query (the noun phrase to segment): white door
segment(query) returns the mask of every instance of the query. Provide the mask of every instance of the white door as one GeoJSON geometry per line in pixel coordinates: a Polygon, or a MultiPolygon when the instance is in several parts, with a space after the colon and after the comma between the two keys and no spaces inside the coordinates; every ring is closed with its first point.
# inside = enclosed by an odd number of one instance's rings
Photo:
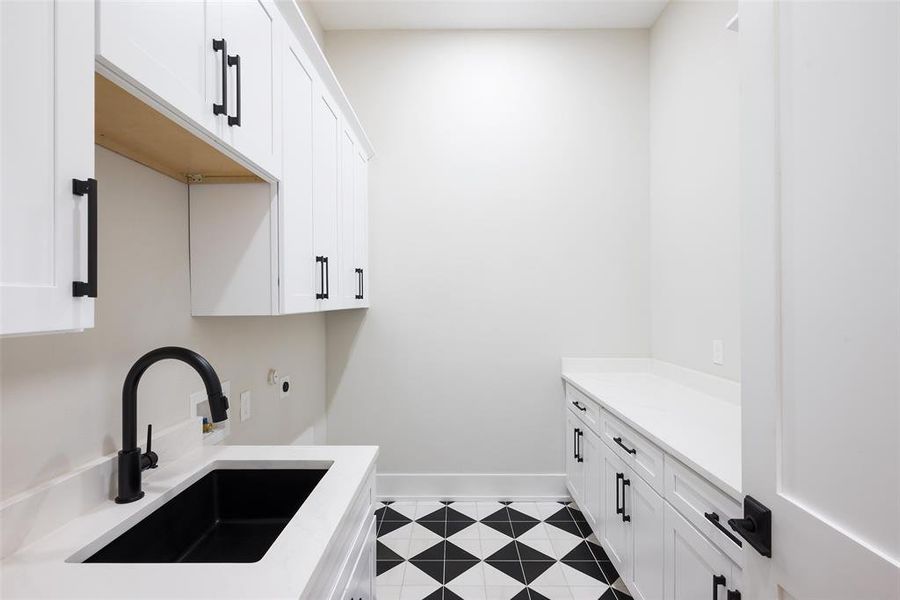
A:
{"type": "Polygon", "coordinates": [[[664,528],[664,500],[654,489],[639,476],[632,476],[630,480],[629,511],[631,518],[630,524],[633,547],[632,556],[632,582],[629,589],[636,600],[661,600],[663,595],[664,549],[660,542],[663,538],[664,528]]]}
{"type": "Polygon", "coordinates": [[[344,128],[341,136],[340,161],[340,223],[339,227],[340,243],[340,250],[338,259],[339,267],[339,290],[340,306],[345,307],[353,307],[357,304],[358,279],[355,269],[355,189],[356,151],[354,141],[348,129],[344,128]]]}
{"type": "Polygon", "coordinates": [[[281,313],[307,312],[316,310],[316,269],[313,233],[313,136],[314,75],[301,49],[290,42],[285,47],[283,74],[283,173],[279,188],[279,206],[281,213],[279,239],[281,247],[279,266],[280,272],[281,313]]]}
{"type": "Polygon", "coordinates": [[[222,0],[222,34],[228,45],[229,64],[228,73],[228,117],[221,117],[220,126],[224,139],[243,155],[274,175],[278,175],[279,129],[276,106],[280,101],[280,87],[278,83],[278,67],[280,63],[280,21],[277,8],[267,0],[222,0]]]}
{"type": "Polygon", "coordinates": [[[621,460],[606,445],[601,444],[601,453],[603,464],[604,514],[600,540],[603,547],[619,572],[625,579],[630,579],[630,564],[631,545],[629,541],[629,530],[626,519],[629,515],[631,505],[627,498],[629,487],[625,482],[630,480],[630,471],[621,460]]]}
{"type": "Polygon", "coordinates": [[[73,281],[88,282],[88,195],[73,194],[73,179],[84,181],[94,177],[93,85],[94,73],[94,3],[37,0],[30,2],[0,2],[0,128],[2,140],[0,174],[0,335],[83,329],[93,326],[94,299],[73,296],[73,281]]]}
{"type": "Polygon", "coordinates": [[[339,120],[330,98],[319,89],[314,101],[313,144],[313,166],[314,238],[316,257],[317,296],[320,300],[320,308],[330,308],[337,298],[335,278],[337,274],[338,227],[339,151],[339,120]]]}
{"type": "Polygon", "coordinates": [[[365,155],[358,152],[356,158],[356,174],[354,188],[354,222],[355,240],[354,244],[355,260],[354,269],[359,278],[359,297],[356,304],[365,307],[369,307],[369,262],[368,255],[369,251],[368,224],[368,161],[365,155]]]}
{"type": "Polygon", "coordinates": [[[221,102],[221,65],[229,48],[217,52],[212,41],[221,38],[221,2],[213,0],[140,0],[134,1],[102,0],[96,3],[98,12],[97,60],[102,63],[185,116],[211,131],[215,131],[217,122],[212,105],[221,102]]]}
{"type": "Polygon", "coordinates": [[[730,600],[728,590],[732,592],[731,597],[742,597],[750,600],[776,598],[768,595],[755,596],[747,594],[740,589],[740,569],[730,561],[728,557],[704,537],[685,519],[670,506],[665,504],[664,526],[665,600],[696,600],[708,598],[715,600],[730,600]],[[733,592],[739,592],[741,596],[736,596],[733,592]]]}
{"type": "Polygon", "coordinates": [[[581,478],[583,469],[578,461],[579,457],[578,451],[579,445],[579,434],[581,423],[569,410],[566,410],[566,478],[568,487],[573,499],[577,503],[581,503],[582,487],[581,478]]]}
{"type": "Polygon", "coordinates": [[[772,510],[771,560],[744,544],[746,598],[900,599],[900,254],[900,2],[744,2],[740,14],[742,65],[743,341],[742,390],[743,490],[772,510]]]}
{"type": "Polygon", "coordinates": [[[582,425],[581,449],[583,460],[583,485],[582,502],[579,506],[594,531],[598,531],[602,493],[602,474],[601,441],[595,433],[582,425]]]}

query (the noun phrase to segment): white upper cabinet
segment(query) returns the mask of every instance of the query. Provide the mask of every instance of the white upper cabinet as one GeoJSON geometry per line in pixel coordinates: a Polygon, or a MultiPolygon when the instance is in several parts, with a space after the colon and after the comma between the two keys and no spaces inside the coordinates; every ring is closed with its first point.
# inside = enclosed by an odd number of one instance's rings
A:
{"type": "Polygon", "coordinates": [[[357,147],[354,186],[354,252],[355,256],[354,273],[358,278],[359,291],[356,297],[356,306],[369,307],[369,291],[368,280],[369,276],[368,201],[368,157],[357,147]]]}
{"type": "Polygon", "coordinates": [[[222,38],[227,42],[228,52],[226,65],[227,78],[228,114],[220,123],[222,137],[241,154],[273,174],[279,174],[280,141],[276,107],[281,101],[278,79],[281,54],[281,19],[273,3],[256,0],[223,0],[222,5],[222,38]]]}
{"type": "Polygon", "coordinates": [[[160,103],[197,130],[211,133],[266,175],[277,177],[280,168],[279,75],[281,40],[283,22],[274,3],[267,0],[143,1],[100,0],[99,5],[99,36],[98,61],[111,76],[134,87],[144,95],[160,103]]]}
{"type": "Polygon", "coordinates": [[[340,229],[339,264],[339,303],[345,307],[351,307],[356,304],[360,286],[356,270],[355,241],[355,181],[356,175],[355,144],[350,131],[344,127],[340,140],[340,154],[341,168],[339,213],[340,229]]]}
{"type": "Polygon", "coordinates": [[[315,98],[315,75],[302,52],[294,43],[285,44],[283,60],[283,161],[279,208],[281,213],[279,238],[280,254],[281,313],[311,312],[317,309],[317,267],[313,233],[313,109],[315,98]]]}
{"type": "Polygon", "coordinates": [[[213,105],[221,104],[222,70],[218,67],[231,49],[215,50],[213,40],[221,40],[222,3],[217,0],[198,0],[186,2],[180,0],[138,1],[100,0],[97,4],[98,16],[97,61],[170,108],[211,132],[217,131],[219,121],[213,111],[213,105]]]}
{"type": "Polygon", "coordinates": [[[313,112],[313,187],[314,239],[317,267],[317,296],[323,309],[329,306],[339,307],[339,282],[337,278],[339,237],[338,233],[340,157],[340,120],[330,96],[320,89],[315,98],[313,112]]]}
{"type": "Polygon", "coordinates": [[[94,3],[36,0],[28,2],[0,2],[0,106],[2,138],[0,177],[0,335],[77,330],[93,327],[96,278],[96,209],[96,184],[94,177],[93,83],[94,71],[94,3]],[[84,284],[75,289],[72,283],[78,281],[84,284]]]}

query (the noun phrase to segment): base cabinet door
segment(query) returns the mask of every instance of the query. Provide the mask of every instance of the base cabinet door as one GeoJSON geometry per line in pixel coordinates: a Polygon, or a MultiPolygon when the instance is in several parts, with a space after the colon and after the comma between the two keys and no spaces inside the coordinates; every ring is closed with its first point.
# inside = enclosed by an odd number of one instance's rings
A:
{"type": "Polygon", "coordinates": [[[566,480],[569,491],[576,503],[582,505],[583,487],[583,463],[579,461],[579,450],[580,442],[579,435],[581,431],[581,422],[567,409],[566,414],[566,480]]]}
{"type": "Polygon", "coordinates": [[[584,459],[583,466],[584,471],[583,480],[583,497],[580,507],[594,532],[599,531],[600,518],[602,501],[602,487],[603,483],[601,449],[602,443],[598,435],[591,430],[584,427],[584,433],[581,439],[582,443],[581,451],[584,459]]]}
{"type": "Polygon", "coordinates": [[[375,530],[374,524],[366,539],[358,557],[341,600],[375,600],[375,530]]]}
{"type": "Polygon", "coordinates": [[[653,488],[640,477],[631,475],[630,480],[630,489],[628,510],[631,516],[630,526],[633,546],[631,583],[629,589],[636,600],[662,600],[664,593],[664,548],[663,544],[665,523],[665,501],[653,488]]]}
{"type": "Polygon", "coordinates": [[[618,456],[604,444],[601,444],[602,470],[604,497],[603,505],[604,509],[601,530],[600,544],[605,550],[621,576],[630,581],[631,569],[631,550],[629,521],[631,517],[630,513],[632,504],[628,497],[631,481],[628,469],[618,456]]]}
{"type": "Polygon", "coordinates": [[[729,589],[732,593],[739,590],[741,571],[731,560],[670,506],[665,504],[665,533],[664,537],[665,551],[665,600],[696,600],[706,598],[714,600],[727,600],[729,589]]]}
{"type": "Polygon", "coordinates": [[[73,287],[73,282],[96,283],[96,246],[91,248],[97,229],[88,225],[97,215],[90,205],[99,204],[94,176],[94,2],[36,0],[25,2],[0,1],[0,144],[0,335],[79,330],[94,326],[94,297],[101,288],[73,287]]]}

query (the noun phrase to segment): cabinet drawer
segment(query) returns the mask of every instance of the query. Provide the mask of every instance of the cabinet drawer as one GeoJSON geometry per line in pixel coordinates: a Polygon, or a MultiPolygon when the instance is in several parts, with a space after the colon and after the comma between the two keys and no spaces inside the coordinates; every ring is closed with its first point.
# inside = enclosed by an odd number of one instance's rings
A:
{"type": "Polygon", "coordinates": [[[599,405],[569,383],[566,383],[566,402],[570,409],[589,427],[599,432],[600,416],[600,410],[599,405]]]}
{"type": "Polygon", "coordinates": [[[715,487],[686,466],[670,456],[665,457],[665,496],[669,503],[696,528],[712,541],[736,563],[742,564],[742,552],[737,535],[732,539],[721,529],[715,525],[713,515],[717,515],[722,528],[734,536],[734,533],[727,524],[728,519],[743,517],[741,504],[715,487]]]}
{"type": "Polygon", "coordinates": [[[664,454],[659,448],[620,420],[604,410],[600,410],[600,432],[602,440],[643,479],[655,489],[660,495],[664,495],[664,483],[663,479],[664,463],[664,454]]]}

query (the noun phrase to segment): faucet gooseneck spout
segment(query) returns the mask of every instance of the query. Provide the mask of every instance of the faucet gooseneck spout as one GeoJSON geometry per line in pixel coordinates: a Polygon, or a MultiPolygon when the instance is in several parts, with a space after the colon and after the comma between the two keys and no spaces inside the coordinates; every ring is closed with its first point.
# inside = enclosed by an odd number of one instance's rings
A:
{"type": "Polygon", "coordinates": [[[223,395],[219,378],[210,363],[200,355],[189,349],[171,346],[158,348],[147,353],[136,361],[127,375],[123,386],[122,407],[123,427],[122,431],[123,447],[118,454],[118,495],[115,500],[118,503],[127,503],[135,501],[143,497],[144,493],[141,489],[141,472],[146,469],[156,467],[157,457],[151,450],[151,429],[148,428],[147,450],[142,455],[137,443],[137,391],[140,380],[146,370],[155,363],[167,359],[181,360],[195,369],[202,379],[206,389],[212,421],[219,422],[227,419],[228,399],[223,395]]]}

